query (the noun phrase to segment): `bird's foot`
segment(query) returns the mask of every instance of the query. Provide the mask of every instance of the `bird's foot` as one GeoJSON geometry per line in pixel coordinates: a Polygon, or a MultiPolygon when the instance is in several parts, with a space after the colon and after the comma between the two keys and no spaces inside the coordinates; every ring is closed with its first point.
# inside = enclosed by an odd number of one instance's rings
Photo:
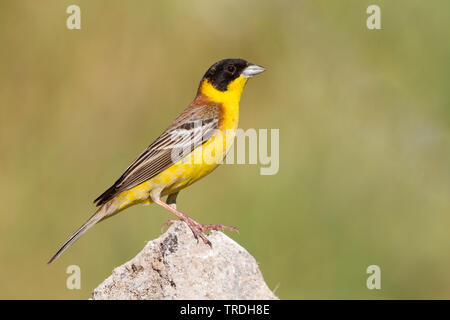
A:
{"type": "Polygon", "coordinates": [[[220,230],[224,231],[226,229],[231,231],[235,231],[239,233],[239,231],[238,229],[234,227],[221,224],[218,224],[214,225],[202,225],[202,227],[203,231],[212,230],[218,231],[220,230]]]}
{"type": "Polygon", "coordinates": [[[179,220],[169,220],[165,222],[161,225],[161,233],[163,232],[165,227],[169,227],[175,222],[179,220]]]}
{"type": "MultiPolygon", "coordinates": [[[[180,219],[186,223],[189,227],[193,233],[194,237],[198,240],[199,237],[203,242],[211,247],[212,247],[212,243],[208,240],[203,232],[210,230],[215,230],[217,231],[227,229],[227,230],[239,232],[237,228],[231,226],[227,226],[222,224],[210,225],[205,225],[201,224],[190,218],[186,216],[186,218],[180,219]]],[[[171,225],[178,220],[167,220],[161,227],[161,231],[165,227],[171,225]]]]}

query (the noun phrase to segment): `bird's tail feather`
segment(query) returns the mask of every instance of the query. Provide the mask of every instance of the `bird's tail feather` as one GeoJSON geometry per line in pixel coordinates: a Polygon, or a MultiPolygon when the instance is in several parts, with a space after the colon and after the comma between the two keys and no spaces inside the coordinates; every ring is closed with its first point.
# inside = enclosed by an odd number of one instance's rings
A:
{"type": "Polygon", "coordinates": [[[52,263],[55,260],[71,245],[88,230],[97,223],[106,217],[109,205],[103,205],[70,237],[56,253],[48,262],[48,264],[52,263]]]}

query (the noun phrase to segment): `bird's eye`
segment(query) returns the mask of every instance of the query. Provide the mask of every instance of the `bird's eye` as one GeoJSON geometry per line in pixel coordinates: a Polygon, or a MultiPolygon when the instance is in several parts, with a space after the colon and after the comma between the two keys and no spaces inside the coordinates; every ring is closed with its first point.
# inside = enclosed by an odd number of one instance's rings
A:
{"type": "Polygon", "coordinates": [[[228,65],[227,67],[227,71],[230,73],[234,73],[236,69],[237,68],[233,65],[228,65]]]}

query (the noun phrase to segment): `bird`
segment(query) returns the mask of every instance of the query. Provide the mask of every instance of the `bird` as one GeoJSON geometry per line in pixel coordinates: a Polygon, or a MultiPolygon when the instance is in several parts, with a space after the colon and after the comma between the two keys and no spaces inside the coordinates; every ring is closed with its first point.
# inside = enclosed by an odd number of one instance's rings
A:
{"type": "MultiPolygon", "coordinates": [[[[202,77],[195,98],[149,146],[135,159],[114,184],[93,201],[98,208],[94,214],[67,240],[48,262],[49,264],[56,260],[63,252],[89,229],[99,222],[111,217],[132,205],[141,204],[156,204],[166,209],[188,225],[198,242],[199,237],[206,245],[213,246],[203,232],[210,230],[226,229],[236,231],[236,228],[220,224],[212,225],[204,225],[191,218],[177,209],[176,200],[179,192],[210,173],[218,166],[232,146],[238,125],[240,99],[248,79],[266,70],[265,68],[242,59],[224,59],[213,64],[202,77]],[[161,200],[166,196],[166,201],[161,200]]],[[[172,219],[164,223],[162,227],[170,225],[177,220],[172,219]]]]}

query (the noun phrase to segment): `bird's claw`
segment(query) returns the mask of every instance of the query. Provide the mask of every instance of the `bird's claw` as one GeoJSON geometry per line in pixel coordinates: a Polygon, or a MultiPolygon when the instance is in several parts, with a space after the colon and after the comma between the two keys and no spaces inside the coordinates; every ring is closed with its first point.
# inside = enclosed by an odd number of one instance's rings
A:
{"type": "Polygon", "coordinates": [[[217,224],[215,225],[202,225],[202,229],[203,231],[212,230],[218,231],[220,230],[224,231],[226,229],[231,231],[235,231],[239,233],[239,230],[236,228],[231,226],[227,226],[222,224],[217,224]]]}
{"type": "MultiPolygon", "coordinates": [[[[222,231],[227,230],[239,232],[237,228],[231,226],[227,226],[222,224],[210,225],[203,225],[199,223],[192,219],[180,219],[188,225],[198,243],[200,237],[204,243],[208,245],[212,248],[212,243],[209,241],[204,233],[206,231],[213,230],[217,231],[222,230],[222,231]]],[[[169,220],[163,223],[161,227],[161,231],[163,231],[164,227],[171,225],[178,220],[169,220]]]]}
{"type": "Polygon", "coordinates": [[[164,229],[166,226],[169,227],[175,222],[178,220],[169,220],[165,222],[161,225],[161,233],[163,233],[164,229]]]}

